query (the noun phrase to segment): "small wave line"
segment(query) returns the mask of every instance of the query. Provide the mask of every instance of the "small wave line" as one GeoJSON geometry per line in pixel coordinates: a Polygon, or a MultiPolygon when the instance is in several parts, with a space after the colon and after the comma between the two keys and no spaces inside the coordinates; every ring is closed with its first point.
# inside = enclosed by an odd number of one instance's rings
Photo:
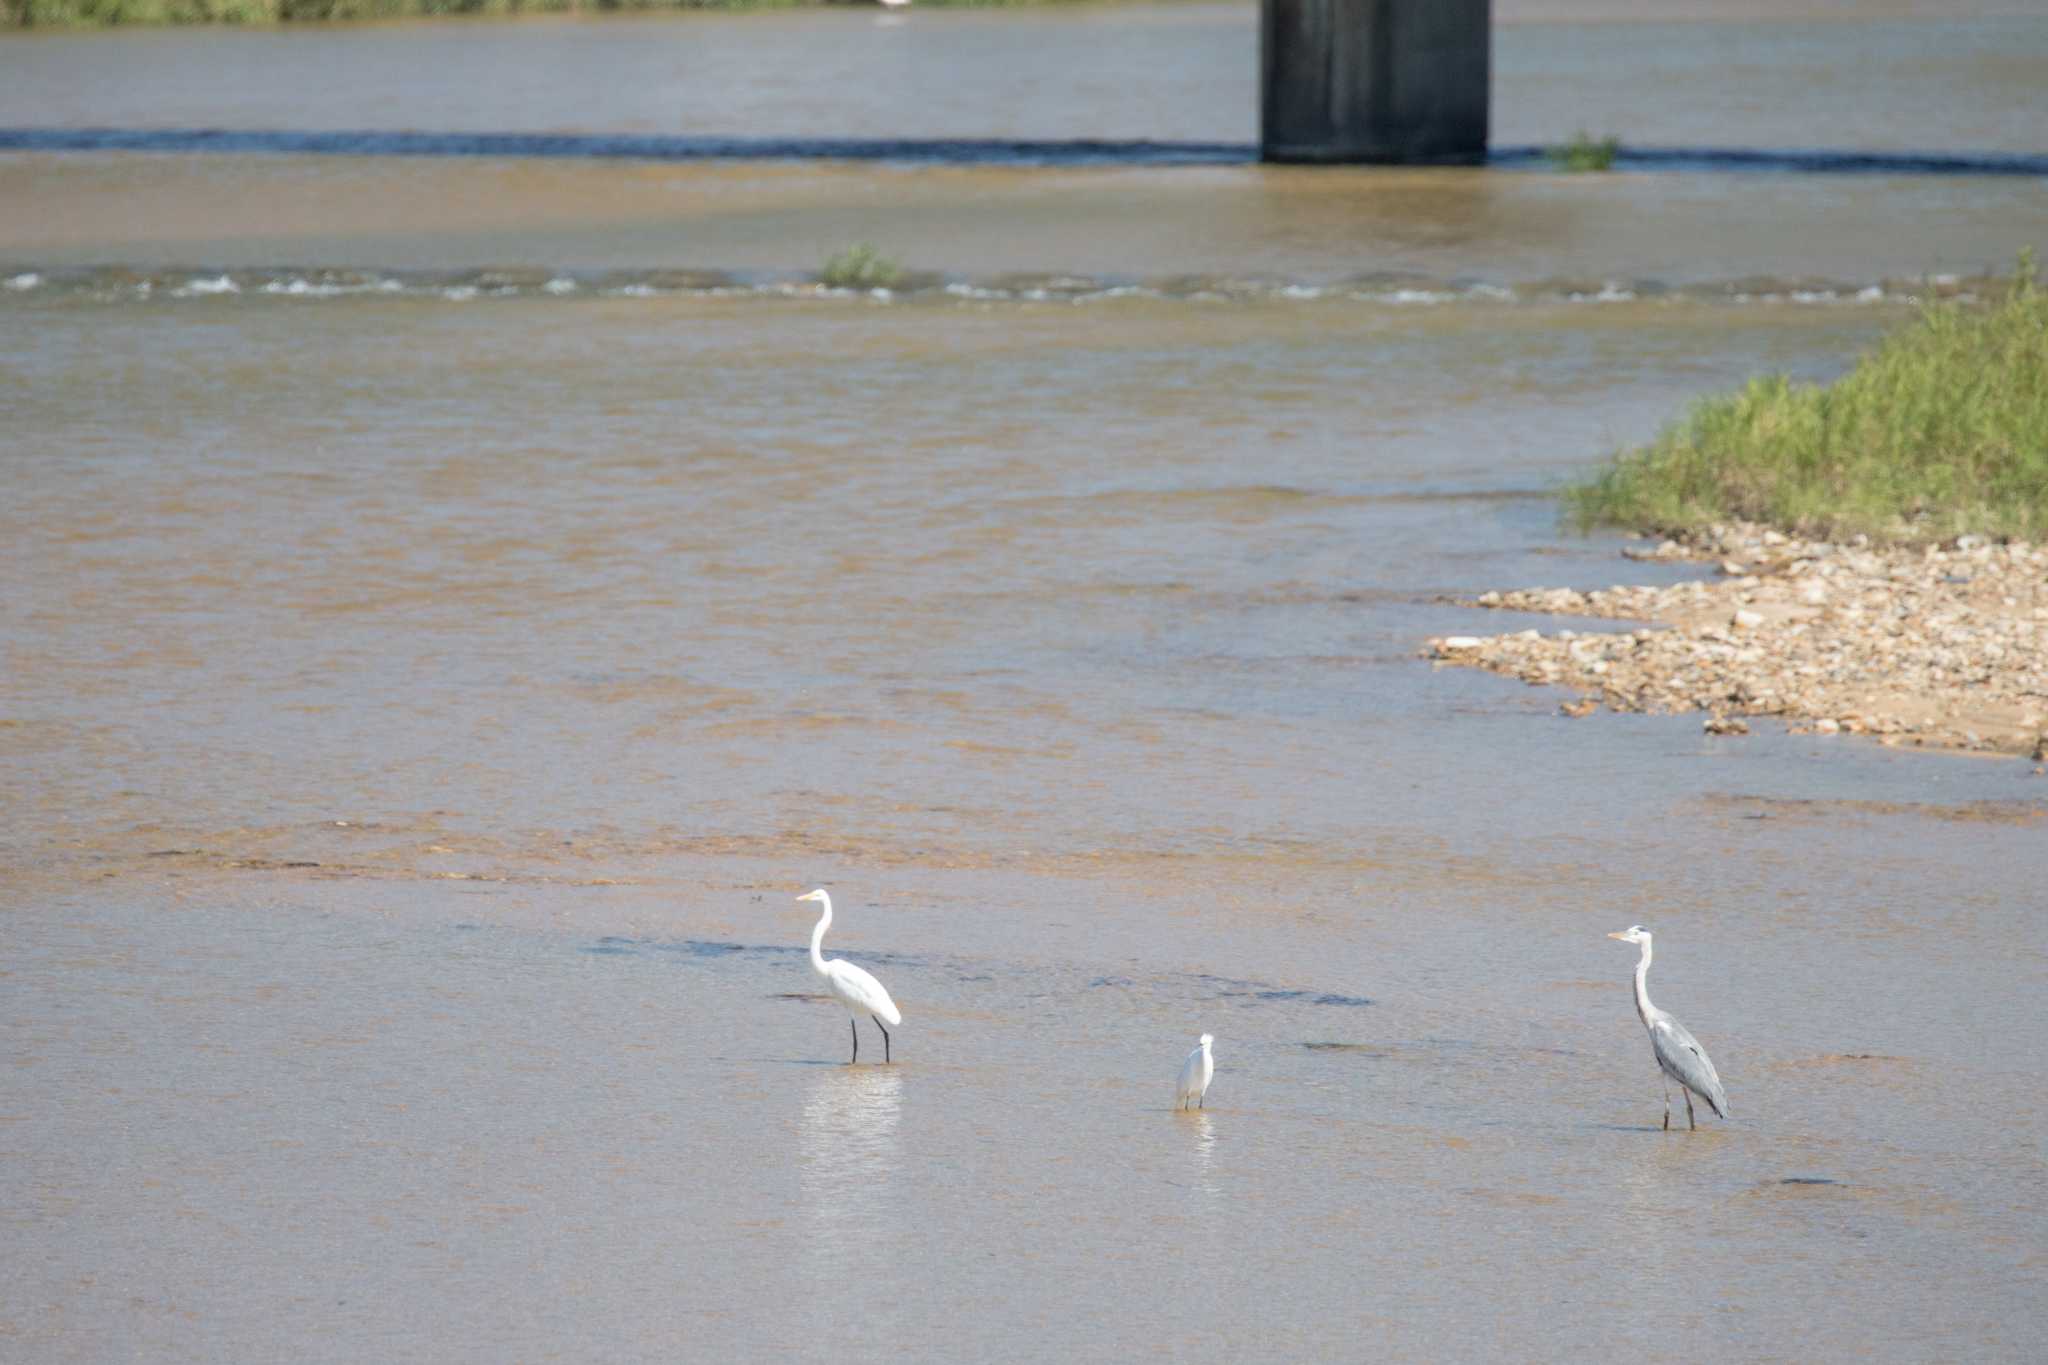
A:
{"type": "Polygon", "coordinates": [[[437,157],[561,158],[675,161],[863,161],[923,164],[1092,165],[1212,165],[1254,162],[1257,149],[1250,144],[1096,139],[1073,140],[705,137],[613,134],[435,132],[346,130],[320,131],[205,129],[0,128],[0,151],[103,151],[437,157]]]}
{"type": "MultiPolygon", "coordinates": [[[[1204,166],[1257,164],[1259,147],[1251,143],[1141,139],[859,138],[795,138],[584,133],[77,127],[61,128],[0,128],[0,151],[181,153],[652,160],[657,161],[840,161],[935,165],[1086,166],[1204,166]]],[[[2048,177],[2048,154],[2001,152],[1654,146],[1622,145],[1612,165],[1621,170],[1684,172],[2048,177]]],[[[1550,149],[1535,144],[1491,148],[1487,166],[1522,170],[1548,165],[1550,149]]]]}
{"type": "MultiPolygon", "coordinates": [[[[1752,172],[1831,175],[2018,176],[2048,177],[2048,155],[1993,152],[1880,151],[1845,149],[1795,149],[1635,146],[1624,144],[1617,149],[1613,165],[1618,170],[1714,172],[1752,172]]],[[[1494,147],[1487,163],[1507,168],[1548,164],[1551,150],[1540,146],[1494,147]]]]}

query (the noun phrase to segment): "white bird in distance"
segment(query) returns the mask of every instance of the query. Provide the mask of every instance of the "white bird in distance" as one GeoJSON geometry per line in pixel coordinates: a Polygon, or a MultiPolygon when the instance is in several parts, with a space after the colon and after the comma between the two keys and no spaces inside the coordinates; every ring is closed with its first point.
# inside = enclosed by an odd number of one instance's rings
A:
{"type": "Polygon", "coordinates": [[[858,1019],[863,1013],[872,1019],[884,1038],[886,1064],[890,1062],[890,1037],[886,1025],[900,1025],[902,1014],[882,984],[869,972],[845,959],[824,959],[821,950],[823,938],[833,919],[831,899],[825,889],[819,888],[796,898],[800,901],[817,901],[824,908],[811,937],[810,954],[812,968],[824,981],[829,992],[850,1010],[853,1045],[852,1066],[858,1059],[858,1019]]]}

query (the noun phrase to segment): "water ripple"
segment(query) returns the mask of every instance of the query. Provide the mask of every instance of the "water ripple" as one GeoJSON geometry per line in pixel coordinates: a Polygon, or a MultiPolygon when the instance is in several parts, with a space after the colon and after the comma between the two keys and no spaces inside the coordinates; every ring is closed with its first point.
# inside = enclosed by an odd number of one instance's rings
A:
{"type": "Polygon", "coordinates": [[[1837,306],[1919,302],[1930,297],[1980,298],[2000,285],[1994,277],[1940,275],[1918,279],[1857,282],[1799,277],[1760,277],[1681,283],[1639,278],[1561,277],[1517,282],[1370,273],[1332,281],[1306,281],[1222,275],[1180,275],[1154,280],[1101,276],[998,276],[974,280],[911,272],[893,288],[862,290],[828,286],[806,276],[667,268],[579,272],[542,266],[469,270],[378,269],[374,268],[61,266],[21,261],[0,263],[0,300],[79,298],[92,303],[198,301],[291,305],[379,296],[464,303],[509,299],[541,300],[699,298],[892,306],[1111,305],[1131,299],[1203,305],[1278,304],[1302,307],[1365,306],[1398,310],[1449,305],[1482,308],[1554,303],[1578,305],[1675,304],[1837,306]]]}
{"type": "MultiPolygon", "coordinates": [[[[691,136],[603,133],[486,132],[93,127],[61,128],[0,127],[0,150],[59,152],[99,151],[372,156],[615,159],[670,161],[850,161],[940,165],[1169,167],[1257,163],[1260,149],[1252,143],[1139,139],[871,138],[691,136]]],[[[1807,174],[2048,177],[2048,154],[1958,151],[1712,147],[1652,147],[1623,145],[1616,154],[1614,169],[1689,172],[1765,172],[1807,174]]],[[[1491,147],[1485,164],[1510,169],[1548,166],[1550,149],[1535,144],[1491,147]]]]}

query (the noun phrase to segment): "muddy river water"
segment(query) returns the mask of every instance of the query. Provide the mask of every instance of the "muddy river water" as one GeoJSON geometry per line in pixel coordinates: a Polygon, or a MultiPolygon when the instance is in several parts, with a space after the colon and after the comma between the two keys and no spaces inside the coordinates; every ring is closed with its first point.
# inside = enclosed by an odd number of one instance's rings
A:
{"type": "MultiPolygon", "coordinates": [[[[1682,576],[1560,529],[1551,490],[1704,393],[1768,368],[1827,379],[1931,290],[1963,290],[2048,234],[2041,177],[1357,170],[26,151],[0,155],[0,1029],[0,1359],[1089,1359],[2036,1359],[2048,1320],[2047,953],[2048,781],[2026,763],[1933,757],[1778,729],[1710,740],[1695,717],[1562,717],[1557,694],[1420,660],[1423,637],[1474,627],[1453,594],[1682,576]],[[1712,1051],[1732,1117],[1669,1135],[1617,928],[1657,931],[1652,990],[1712,1051]],[[846,1067],[846,1013],[816,994],[799,891],[835,889],[834,949],[873,969],[903,1008],[891,1066],[846,1067]],[[918,272],[884,294],[818,291],[804,277],[859,238],[918,272]],[[1206,1110],[1171,1112],[1178,1061],[1200,1031],[1217,1036],[1206,1110]]],[[[978,14],[852,13],[0,38],[0,128],[402,129],[762,136],[1252,139],[1252,8],[1143,6],[978,14]]],[[[1940,23],[1915,5],[1684,6],[1676,22],[1502,3],[1495,137],[1537,144],[1581,126],[1672,146],[2040,153],[2048,18],[1981,5],[1940,23]]]]}

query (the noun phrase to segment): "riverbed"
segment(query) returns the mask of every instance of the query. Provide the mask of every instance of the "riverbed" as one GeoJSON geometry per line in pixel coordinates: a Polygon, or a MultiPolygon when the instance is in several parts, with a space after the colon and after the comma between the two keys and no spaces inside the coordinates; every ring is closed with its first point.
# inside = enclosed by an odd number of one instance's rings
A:
{"type": "MultiPolygon", "coordinates": [[[[24,1359],[1009,1358],[2030,1358],[2042,1329],[2048,1069],[2028,1046],[2048,981],[2037,925],[2048,793],[2026,761],[1912,754],[1843,735],[1704,736],[1697,717],[1560,717],[1561,693],[1417,658],[1425,638],[1539,624],[1455,605],[1499,586],[1678,582],[1707,566],[1623,561],[1623,538],[1562,531],[1551,490],[1704,393],[1768,368],[1828,379],[1929,294],[1967,292],[2048,233],[2048,188],[2029,177],[1069,166],[19,152],[0,155],[0,856],[8,1065],[0,1092],[1,1354],[24,1359]],[[1712,1052],[1732,1116],[1670,1134],[1616,928],[1657,932],[1651,990],[1712,1052]],[[800,893],[823,883],[838,906],[828,949],[868,966],[903,1007],[890,1065],[848,1068],[846,1012],[816,997],[800,893]],[[825,256],[865,238],[919,274],[882,293],[816,287],[825,256]],[[1201,1114],[1171,1111],[1179,1058],[1213,1032],[1217,1074],[1201,1114]]],[[[1146,6],[1004,14],[836,13],[0,39],[0,70],[44,72],[53,105],[0,78],[0,123],[1249,140],[1251,8],[1146,6]]],[[[1502,26],[1496,140],[1540,143],[1574,126],[1688,145],[2029,152],[2001,74],[2048,60],[2048,22],[1837,5],[1781,26],[1701,5],[1670,26],[1584,13],[1502,26]]]]}

